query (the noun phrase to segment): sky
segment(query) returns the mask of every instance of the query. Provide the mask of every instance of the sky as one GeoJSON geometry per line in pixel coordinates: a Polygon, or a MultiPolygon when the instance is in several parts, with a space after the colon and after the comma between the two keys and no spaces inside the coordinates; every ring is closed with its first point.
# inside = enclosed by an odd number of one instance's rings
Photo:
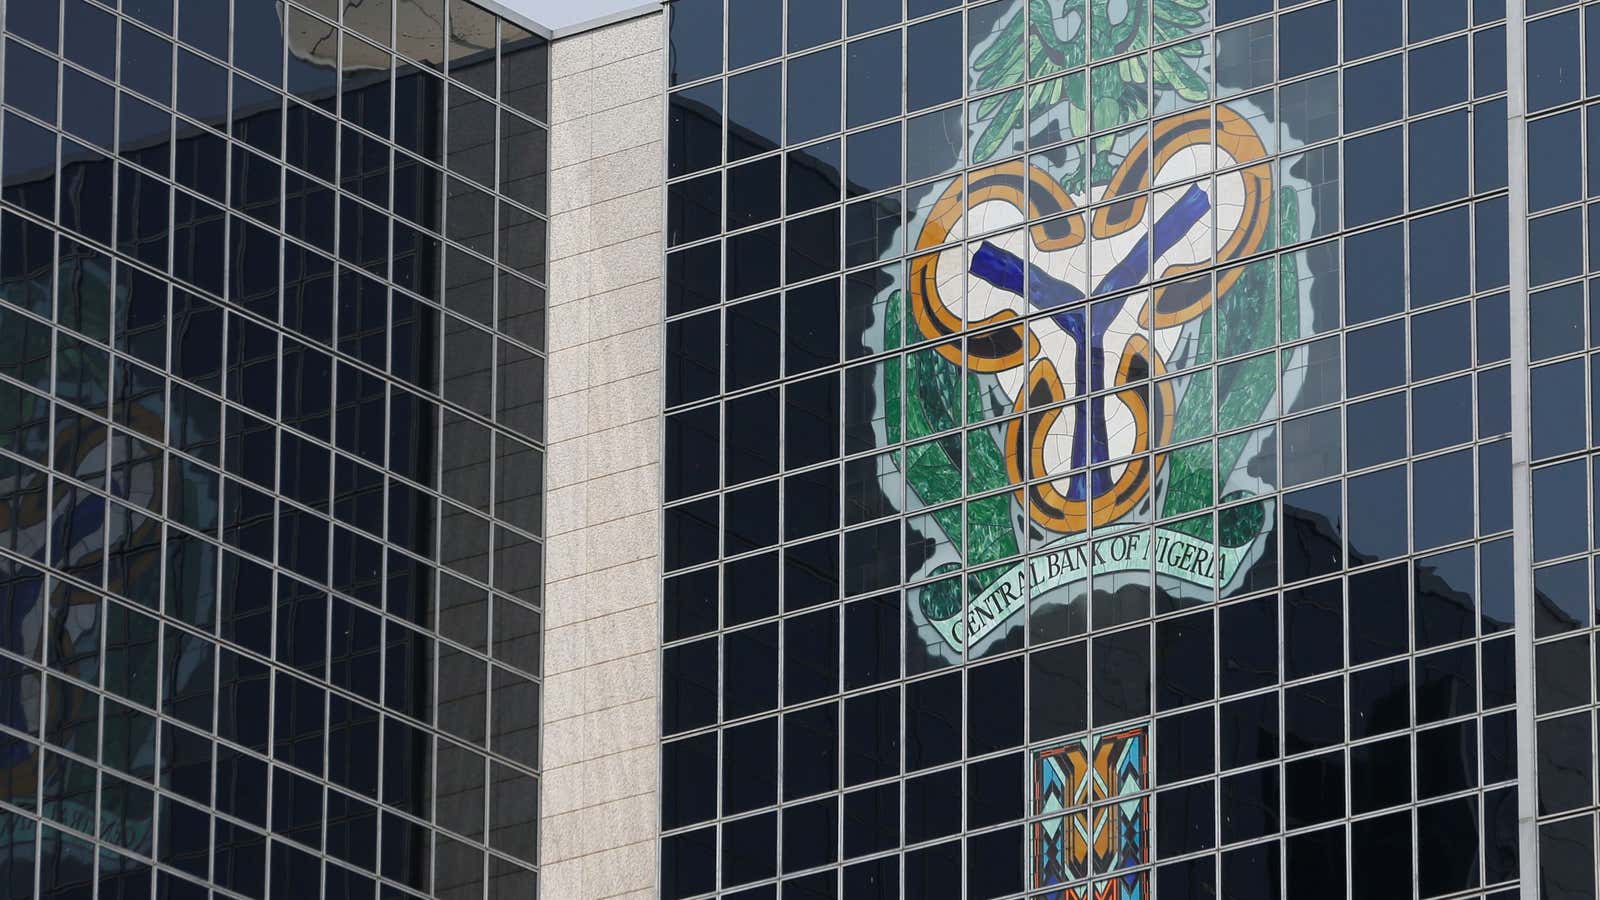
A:
{"type": "Polygon", "coordinates": [[[587,21],[616,11],[641,5],[641,0],[499,0],[506,6],[523,12],[548,28],[557,29],[587,21]]]}

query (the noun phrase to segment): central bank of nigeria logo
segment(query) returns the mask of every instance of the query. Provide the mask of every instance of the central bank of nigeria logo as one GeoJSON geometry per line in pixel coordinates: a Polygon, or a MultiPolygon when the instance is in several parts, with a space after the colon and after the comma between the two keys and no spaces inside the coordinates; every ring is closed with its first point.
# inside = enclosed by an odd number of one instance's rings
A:
{"type": "Polygon", "coordinates": [[[965,361],[959,341],[939,345],[941,356],[971,372],[992,374],[1012,408],[1047,411],[1011,421],[1005,436],[1008,473],[1031,523],[1049,532],[1067,534],[1114,523],[1148,498],[1165,460],[1143,454],[1171,440],[1176,405],[1164,358],[1185,326],[1211,309],[1214,297],[1228,291],[1239,270],[1211,279],[1193,279],[1090,304],[1085,301],[1133,289],[1151,278],[1167,279],[1255,252],[1268,240],[1273,194],[1269,166],[1229,170],[1230,166],[1266,156],[1261,141],[1243,117],[1219,107],[1214,142],[1210,108],[1160,121],[1127,155],[1100,196],[1126,198],[1084,213],[1047,171],[1020,160],[973,174],[964,199],[959,180],[937,201],[918,235],[917,250],[933,249],[962,234],[991,232],[1044,218],[1022,230],[918,256],[911,267],[909,288],[911,315],[925,340],[1001,325],[967,341],[965,361]],[[1216,170],[1224,173],[1190,185],[1184,181],[1216,170]],[[1151,183],[1181,185],[1148,195],[1151,183]]]}

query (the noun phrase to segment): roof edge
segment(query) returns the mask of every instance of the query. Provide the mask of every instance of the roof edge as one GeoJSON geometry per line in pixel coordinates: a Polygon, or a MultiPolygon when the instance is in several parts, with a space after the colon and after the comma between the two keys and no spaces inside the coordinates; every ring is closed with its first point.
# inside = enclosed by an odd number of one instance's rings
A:
{"type": "Polygon", "coordinates": [[[525,13],[515,9],[500,0],[470,0],[474,4],[480,6],[548,40],[557,36],[550,28],[538,22],[525,13]]]}
{"type": "Polygon", "coordinates": [[[667,0],[652,0],[644,3],[597,17],[572,25],[556,29],[547,33],[552,39],[557,40],[575,36],[592,30],[657,13],[665,7],[667,0]]]}

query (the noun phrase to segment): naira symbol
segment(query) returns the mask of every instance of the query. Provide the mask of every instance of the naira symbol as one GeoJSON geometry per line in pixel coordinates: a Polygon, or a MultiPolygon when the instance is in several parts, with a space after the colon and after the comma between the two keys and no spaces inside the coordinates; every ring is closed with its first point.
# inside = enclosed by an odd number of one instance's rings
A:
{"type": "Polygon", "coordinates": [[[1047,171],[1019,160],[972,173],[964,199],[959,180],[934,205],[920,234],[910,273],[911,312],[924,339],[937,339],[994,326],[968,339],[964,357],[958,341],[938,346],[943,358],[974,373],[994,374],[1014,412],[1032,411],[1008,425],[1004,446],[1010,480],[1035,525],[1062,534],[1117,521],[1147,497],[1164,457],[1141,455],[1171,439],[1175,403],[1171,385],[1152,380],[1166,373],[1164,354],[1175,346],[1183,326],[1203,315],[1238,276],[1238,271],[1159,287],[1088,305],[1087,296],[1114,295],[1146,283],[1208,268],[1215,261],[1239,258],[1262,248],[1271,221],[1272,179],[1268,164],[1231,168],[1265,158],[1264,145],[1246,120],[1228,108],[1218,108],[1214,142],[1209,108],[1164,119],[1133,147],[1097,199],[1124,198],[1084,213],[1047,171]],[[937,249],[959,233],[964,219],[970,234],[1018,228],[968,245],[937,249]],[[1152,184],[1172,186],[1147,193],[1152,184]]]}

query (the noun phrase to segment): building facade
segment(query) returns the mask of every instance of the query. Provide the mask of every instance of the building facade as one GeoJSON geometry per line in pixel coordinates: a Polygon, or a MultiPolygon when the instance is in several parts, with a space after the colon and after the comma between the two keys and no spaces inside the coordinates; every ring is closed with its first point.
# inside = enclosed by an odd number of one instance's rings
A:
{"type": "Polygon", "coordinates": [[[0,897],[533,897],[537,888],[543,580],[549,34],[464,0],[12,0],[4,4],[3,122],[0,126],[0,432],[0,897]]]}
{"type": "Polygon", "coordinates": [[[666,0],[552,30],[498,4],[427,0],[5,0],[0,135],[0,613],[0,897],[506,897],[824,900],[1494,900],[1596,897],[1597,541],[1600,316],[1586,290],[1597,266],[1600,3],[1556,0],[666,0]]]}
{"type": "Polygon", "coordinates": [[[1321,900],[1328,898],[1595,896],[1587,394],[1580,100],[1596,89],[1591,5],[1529,2],[1524,77],[1521,10],[1486,0],[1001,0],[674,1],[668,30],[661,896],[1321,900]],[[1523,96],[1540,116],[1516,144],[1523,96]]]}

